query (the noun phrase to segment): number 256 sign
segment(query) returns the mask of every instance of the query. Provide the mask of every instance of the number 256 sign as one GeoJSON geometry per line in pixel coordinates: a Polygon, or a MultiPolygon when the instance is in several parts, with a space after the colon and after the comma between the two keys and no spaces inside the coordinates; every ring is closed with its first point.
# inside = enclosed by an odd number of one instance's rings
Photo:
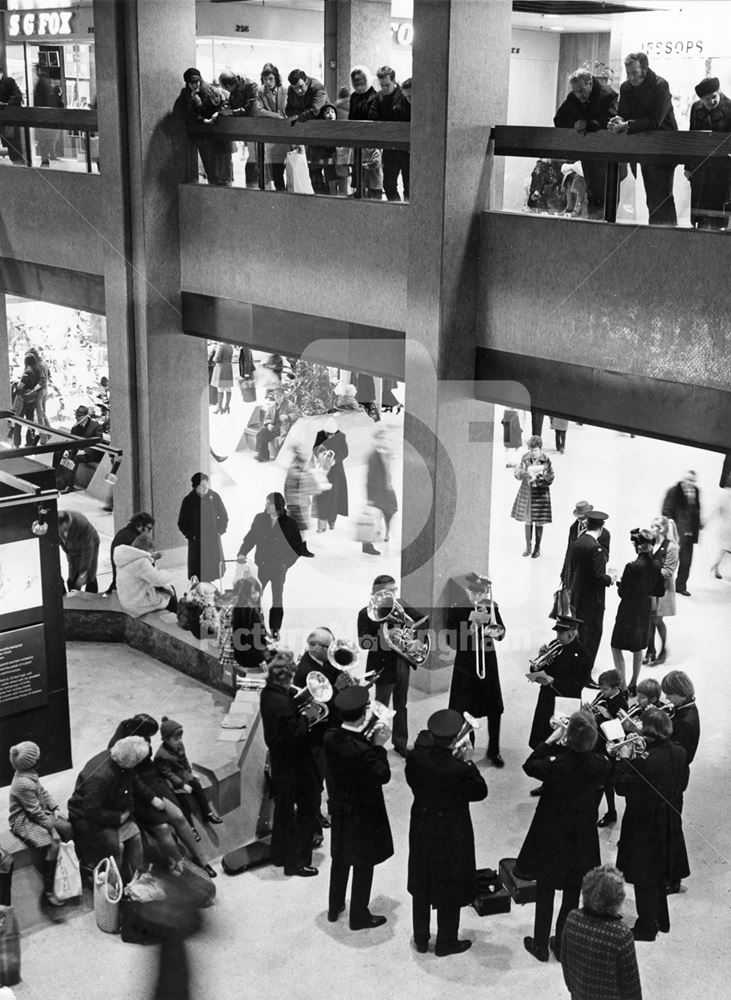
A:
{"type": "Polygon", "coordinates": [[[8,17],[8,36],[13,37],[46,36],[65,36],[73,34],[71,24],[74,11],[52,10],[50,11],[37,11],[25,13],[11,13],[8,17]]]}

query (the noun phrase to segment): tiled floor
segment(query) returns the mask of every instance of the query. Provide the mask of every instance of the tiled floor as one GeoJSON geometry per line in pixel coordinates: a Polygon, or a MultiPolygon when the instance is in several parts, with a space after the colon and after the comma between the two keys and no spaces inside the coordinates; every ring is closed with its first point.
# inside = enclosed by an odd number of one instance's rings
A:
{"type": "MultiPolygon", "coordinates": [[[[620,569],[631,557],[629,529],[646,523],[657,511],[664,492],[688,465],[697,469],[708,521],[690,575],[691,598],[678,597],[678,616],[668,622],[670,657],[664,670],[684,668],[696,683],[703,732],[685,803],[685,832],[693,873],[683,894],[670,898],[672,932],[637,948],[645,998],[719,998],[727,995],[731,836],[728,738],[731,564],[720,582],[708,572],[715,550],[712,510],[717,500],[720,456],[572,424],[564,456],[548,449],[557,473],[552,492],[555,524],[546,529],[541,560],[522,560],[522,527],[508,518],[517,485],[499,447],[495,453],[490,568],[509,635],[498,652],[506,709],[503,719],[505,770],[497,771],[478,761],[490,788],[487,800],[472,807],[479,865],[496,866],[500,857],[516,855],[536,807],[528,792],[533,783],[521,772],[536,693],[526,682],[527,659],[551,633],[547,615],[563,557],[566,532],[575,500],[588,499],[611,514],[612,563],[620,569]]],[[[395,856],[375,871],[372,909],[389,917],[378,931],[351,933],[344,922],[328,924],[325,913],[329,862],[325,850],[315,853],[321,876],[310,880],[286,879],[278,869],[263,868],[236,878],[218,877],[218,902],[206,914],[206,927],[189,946],[194,979],[190,995],[198,1000],[256,998],[319,1000],[325,995],[370,1000],[376,995],[408,1000],[490,996],[498,1000],[554,1000],[567,995],[558,963],[539,964],[523,951],[522,937],[532,931],[533,907],[514,907],[510,914],[479,919],[471,908],[463,910],[462,931],[475,942],[469,954],[445,959],[417,955],[410,944],[410,902],[406,889],[407,836],[410,799],[400,758],[391,754],[392,780],[385,793],[396,846],[395,856]]],[[[90,914],[32,934],[23,941],[23,983],[15,989],[19,1000],[151,997],[155,952],[99,933],[90,914]]],[[[198,698],[205,710],[196,724],[196,739],[203,739],[217,712],[216,697],[141,655],[118,647],[71,647],[72,716],[79,763],[94,742],[95,728],[105,738],[122,698],[125,713],[135,707],[157,712],[172,684],[179,712],[190,712],[198,698]]],[[[355,611],[364,602],[375,567],[397,569],[398,541],[395,533],[387,558],[361,557],[345,524],[332,533],[311,536],[317,559],[299,563],[288,580],[288,626],[293,629],[333,620],[337,634],[351,634],[355,611]]],[[[274,466],[257,467],[245,453],[222,466],[233,482],[216,481],[233,513],[226,553],[234,552],[241,534],[264,494],[282,480],[283,471],[274,466]],[[256,489],[249,487],[256,467],[256,489]]],[[[446,697],[412,692],[409,728],[414,735],[446,697]]],[[[240,416],[214,418],[215,450],[224,452],[240,431],[240,416]]],[[[608,642],[617,602],[614,591],[608,598],[604,640],[596,670],[610,666],[608,642]]],[[[620,825],[600,832],[604,858],[614,860],[620,825]]],[[[72,775],[53,777],[54,789],[71,785],[72,775]]],[[[354,457],[351,476],[354,492],[361,472],[354,457]]],[[[631,890],[625,911],[634,914],[631,890]]]]}

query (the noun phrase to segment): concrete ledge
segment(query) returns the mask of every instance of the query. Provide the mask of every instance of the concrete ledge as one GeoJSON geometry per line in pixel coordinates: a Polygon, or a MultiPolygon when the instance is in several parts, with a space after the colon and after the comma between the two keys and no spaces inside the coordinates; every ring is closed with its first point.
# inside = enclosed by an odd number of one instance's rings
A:
{"type": "Polygon", "coordinates": [[[424,669],[420,668],[413,672],[410,681],[410,686],[419,691],[429,694],[440,693],[448,691],[450,686],[452,673],[452,664],[447,665],[434,668],[424,669]]]}

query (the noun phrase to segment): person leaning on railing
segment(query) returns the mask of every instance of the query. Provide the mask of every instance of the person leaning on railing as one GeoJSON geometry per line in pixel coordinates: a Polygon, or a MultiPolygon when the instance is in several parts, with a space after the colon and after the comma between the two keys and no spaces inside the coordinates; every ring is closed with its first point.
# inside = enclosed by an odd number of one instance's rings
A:
{"type": "MultiPolygon", "coordinates": [[[[5,75],[4,69],[0,66],[0,109],[11,107],[20,107],[23,103],[23,97],[19,87],[14,78],[5,75]]],[[[0,123],[0,140],[2,144],[8,151],[8,157],[12,163],[23,163],[23,157],[20,147],[20,129],[13,126],[4,126],[0,123]]]]}
{"type": "MultiPolygon", "coordinates": [[[[263,66],[261,73],[261,86],[258,92],[260,108],[258,113],[260,117],[280,119],[286,118],[285,110],[287,102],[287,90],[282,84],[281,76],[277,67],[269,62],[263,66]]],[[[273,182],[276,191],[285,191],[285,158],[289,148],[288,144],[265,144],[266,180],[273,182]]]]}
{"type": "MultiPolygon", "coordinates": [[[[643,52],[629,53],[624,62],[627,78],[620,88],[620,96],[617,116],[611,119],[607,126],[612,132],[632,134],[647,131],[678,131],[668,82],[650,69],[647,55],[643,52]]],[[[677,226],[677,216],[673,193],[673,183],[676,163],[642,163],[640,167],[644,184],[650,224],[677,226]]]]}
{"type": "MultiPolygon", "coordinates": [[[[195,68],[188,68],[183,75],[185,84],[175,105],[182,107],[186,128],[201,125],[212,126],[216,121],[223,102],[221,94],[211,85],[203,81],[200,71],[195,68]]],[[[208,183],[215,186],[231,186],[233,178],[232,149],[231,140],[225,136],[206,136],[196,135],[194,141],[204,167],[208,183]]]]}
{"type": "MultiPolygon", "coordinates": [[[[372,77],[370,70],[362,66],[356,66],[351,71],[350,77],[354,89],[350,96],[350,102],[348,119],[352,121],[371,120],[374,116],[372,111],[377,92],[370,82],[372,77]]],[[[361,155],[362,161],[361,182],[363,197],[382,201],[383,190],[382,151],[377,148],[364,148],[361,155]]]]}
{"type": "MultiPolygon", "coordinates": [[[[376,72],[381,89],[376,95],[370,109],[370,116],[373,120],[383,121],[411,122],[411,100],[406,98],[395,78],[395,72],[390,66],[383,66],[376,72]]],[[[410,153],[404,150],[384,149],[382,155],[383,163],[384,187],[388,201],[400,201],[397,188],[399,173],[402,180],[405,201],[409,200],[410,160],[410,153]]]]}
{"type": "MultiPolygon", "coordinates": [[[[570,92],[558,109],[554,118],[554,126],[558,128],[572,128],[581,135],[607,128],[609,122],[617,113],[618,95],[612,88],[601,83],[589,70],[578,68],[568,78],[570,92]]],[[[590,160],[581,160],[581,164],[587,187],[588,213],[590,218],[602,218],[607,171],[606,163],[590,160]]]]}
{"type": "MultiPolygon", "coordinates": [[[[731,200],[731,159],[727,158],[712,158],[691,161],[685,164],[684,174],[691,185],[691,223],[695,228],[719,230],[727,230],[729,219],[728,205],[731,200]]],[[[720,89],[720,80],[716,77],[704,79],[694,88],[699,100],[693,103],[690,113],[689,130],[721,132],[731,132],[731,101],[720,89]]]]}
{"type": "MultiPolygon", "coordinates": [[[[226,69],[219,76],[219,84],[228,95],[228,107],[231,115],[238,117],[258,117],[261,108],[257,85],[254,81],[236,74],[231,69],[226,69]]],[[[246,186],[257,188],[259,171],[256,155],[256,145],[252,143],[247,143],[249,154],[245,167],[246,186]]]]}

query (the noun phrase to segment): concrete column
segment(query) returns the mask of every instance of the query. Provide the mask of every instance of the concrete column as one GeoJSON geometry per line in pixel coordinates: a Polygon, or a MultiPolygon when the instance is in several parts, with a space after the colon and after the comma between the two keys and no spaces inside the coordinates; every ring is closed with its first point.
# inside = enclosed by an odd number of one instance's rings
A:
{"type": "Polygon", "coordinates": [[[391,0],[330,0],[325,5],[325,81],[329,96],[333,102],[337,99],[338,88],[350,85],[350,71],[354,65],[366,65],[373,73],[379,66],[390,63],[391,39],[391,0]]]}
{"type": "Polygon", "coordinates": [[[0,409],[11,409],[9,354],[9,345],[6,304],[6,295],[0,291],[0,409]]]}
{"type": "MultiPolygon", "coordinates": [[[[404,532],[408,526],[412,537],[403,541],[402,592],[409,602],[432,610],[434,627],[443,625],[443,610],[453,598],[447,588],[449,579],[471,570],[489,570],[490,477],[495,408],[475,400],[474,372],[479,220],[487,183],[486,152],[491,126],[506,119],[511,7],[509,0],[415,0],[411,178],[411,203],[409,208],[410,250],[407,291],[406,400],[404,470],[404,532]],[[463,485],[458,492],[456,469],[463,485]]],[[[413,682],[431,689],[445,686],[446,678],[435,668],[430,676],[419,670],[413,682]]],[[[444,662],[433,656],[433,669],[444,662]]]]}
{"type": "Polygon", "coordinates": [[[182,73],[195,59],[195,0],[127,0],[95,0],[101,167],[108,193],[107,248],[105,255],[105,285],[111,375],[113,386],[112,439],[126,451],[115,498],[115,518],[122,524],[134,508],[148,509],[157,519],[156,540],[163,549],[178,546],[183,541],[176,528],[178,506],[194,471],[208,471],[207,420],[207,375],[205,343],[181,334],[178,204],[178,186],[186,177],[186,143],[182,122],[171,110],[183,85],[182,73]],[[171,111],[161,114],[160,107],[167,103],[171,111]]]}

